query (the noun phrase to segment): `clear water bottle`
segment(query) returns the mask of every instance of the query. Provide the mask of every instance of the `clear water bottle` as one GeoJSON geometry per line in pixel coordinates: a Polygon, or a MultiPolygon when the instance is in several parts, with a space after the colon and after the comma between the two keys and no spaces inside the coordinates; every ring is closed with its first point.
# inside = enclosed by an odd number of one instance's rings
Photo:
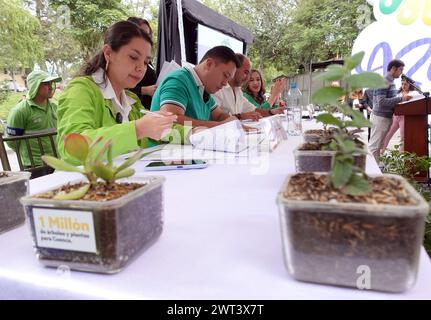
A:
{"type": "Polygon", "coordinates": [[[296,83],[292,82],[289,89],[288,94],[287,122],[288,134],[293,136],[297,136],[302,134],[302,93],[297,87],[296,83]]]}

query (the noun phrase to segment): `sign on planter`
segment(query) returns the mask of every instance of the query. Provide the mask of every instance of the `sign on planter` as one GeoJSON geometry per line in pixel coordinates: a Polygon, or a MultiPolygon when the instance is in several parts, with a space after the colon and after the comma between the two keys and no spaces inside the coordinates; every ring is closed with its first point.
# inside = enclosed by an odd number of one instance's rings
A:
{"type": "Polygon", "coordinates": [[[59,249],[82,252],[97,253],[93,217],[92,212],[68,210],[64,210],[41,208],[34,208],[33,212],[36,235],[36,240],[38,247],[47,248],[59,249]]]}

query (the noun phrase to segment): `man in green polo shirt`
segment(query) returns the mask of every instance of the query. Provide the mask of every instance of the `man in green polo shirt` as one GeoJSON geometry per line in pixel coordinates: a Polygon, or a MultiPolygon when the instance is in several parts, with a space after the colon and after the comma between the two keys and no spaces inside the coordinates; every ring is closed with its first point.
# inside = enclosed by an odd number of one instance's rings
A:
{"type": "MultiPolygon", "coordinates": [[[[55,90],[55,83],[61,81],[61,77],[51,76],[47,73],[43,71],[33,71],[28,75],[27,80],[28,92],[25,99],[13,108],[8,116],[6,132],[10,136],[17,136],[41,133],[56,129],[57,125],[56,104],[50,101],[54,94],[55,90]]],[[[30,145],[35,166],[42,165],[41,154],[37,139],[30,139],[30,145]]],[[[20,143],[19,149],[24,167],[30,167],[31,164],[25,143],[20,143]]],[[[53,154],[53,152],[49,138],[42,138],[42,144],[45,154],[53,154]]],[[[12,142],[8,142],[9,146],[14,149],[16,145],[12,142]]]]}
{"type": "Polygon", "coordinates": [[[158,87],[153,97],[151,111],[155,111],[162,110],[177,115],[177,122],[181,124],[185,123],[194,127],[213,127],[229,121],[237,120],[237,118],[222,111],[211,95],[223,88],[234,75],[239,66],[239,62],[234,52],[229,48],[225,46],[218,46],[209,50],[198,65],[193,68],[184,67],[169,74],[158,87]]]}

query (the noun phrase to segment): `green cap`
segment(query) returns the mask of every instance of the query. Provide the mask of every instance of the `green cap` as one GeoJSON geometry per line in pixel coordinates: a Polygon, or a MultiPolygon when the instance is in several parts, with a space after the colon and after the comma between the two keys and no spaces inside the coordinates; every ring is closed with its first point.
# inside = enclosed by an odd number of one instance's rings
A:
{"type": "Polygon", "coordinates": [[[35,70],[30,73],[27,77],[27,84],[28,88],[27,99],[31,100],[37,95],[39,88],[40,84],[44,82],[59,82],[63,79],[62,78],[56,75],[51,75],[44,71],[40,70],[35,70]]]}

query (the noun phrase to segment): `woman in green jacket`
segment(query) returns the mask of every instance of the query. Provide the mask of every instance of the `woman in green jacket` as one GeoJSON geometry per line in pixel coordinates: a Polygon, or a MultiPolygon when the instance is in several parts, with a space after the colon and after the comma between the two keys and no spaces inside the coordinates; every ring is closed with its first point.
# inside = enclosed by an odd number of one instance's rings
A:
{"type": "Polygon", "coordinates": [[[147,115],[143,116],[141,112],[143,108],[138,97],[126,89],[134,88],[144,76],[151,57],[152,42],[149,36],[132,22],[122,21],[110,26],[105,38],[103,49],[90,60],[83,68],[82,75],[71,81],[60,98],[57,114],[58,118],[58,147],[61,158],[77,163],[64,151],[64,136],[70,133],[77,132],[88,136],[93,139],[103,136],[105,140],[112,139],[114,157],[148,145],[148,138],[160,140],[171,132],[176,116],[169,113],[160,112],[161,116],[147,115]]]}
{"type": "Polygon", "coordinates": [[[247,100],[258,108],[265,109],[271,109],[280,107],[276,103],[280,95],[286,87],[287,81],[286,79],[280,79],[276,81],[274,85],[271,89],[271,94],[268,100],[266,100],[265,93],[265,85],[261,74],[257,69],[252,69],[248,81],[244,84],[243,89],[243,93],[247,100]]]}

